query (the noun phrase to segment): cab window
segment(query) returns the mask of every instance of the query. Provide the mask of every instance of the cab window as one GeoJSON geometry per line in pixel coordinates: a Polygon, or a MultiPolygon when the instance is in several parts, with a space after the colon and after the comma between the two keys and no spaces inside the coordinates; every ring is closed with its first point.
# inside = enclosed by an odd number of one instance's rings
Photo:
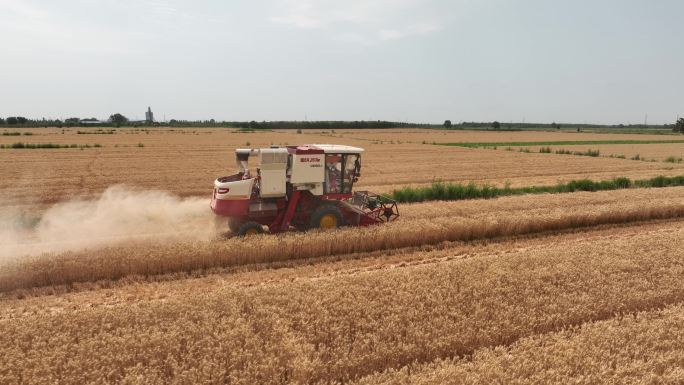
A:
{"type": "Polygon", "coordinates": [[[337,194],[342,192],[342,173],[343,157],[339,154],[326,154],[325,159],[325,178],[324,189],[326,194],[337,194]]]}
{"type": "Polygon", "coordinates": [[[348,154],[344,156],[343,188],[343,193],[350,194],[352,193],[352,187],[356,177],[356,172],[358,164],[358,160],[359,156],[356,154],[348,154]]]}
{"type": "Polygon", "coordinates": [[[353,184],[356,180],[358,168],[360,167],[358,154],[326,154],[325,159],[325,173],[324,194],[351,194],[353,184]]]}

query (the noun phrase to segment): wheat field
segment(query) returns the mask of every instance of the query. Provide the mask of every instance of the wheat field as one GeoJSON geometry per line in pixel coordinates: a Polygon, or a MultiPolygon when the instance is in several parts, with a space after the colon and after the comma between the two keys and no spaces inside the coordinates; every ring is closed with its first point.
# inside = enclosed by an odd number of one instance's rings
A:
{"type": "Polygon", "coordinates": [[[572,378],[581,383],[680,383],[684,375],[683,370],[684,355],[681,348],[684,343],[681,326],[684,321],[684,308],[681,304],[669,306],[661,310],[640,311],[633,314],[590,323],[541,336],[523,338],[507,349],[502,347],[482,349],[474,354],[471,359],[450,359],[370,376],[353,383],[360,384],[459,384],[482,383],[528,383],[535,384],[562,383],[572,378]]]}
{"type": "Polygon", "coordinates": [[[409,260],[419,253],[424,262],[356,272],[353,265],[327,276],[325,263],[317,267],[319,276],[261,282],[255,272],[250,283],[231,282],[231,277],[219,275],[190,281],[177,280],[95,291],[3,301],[2,344],[4,383],[17,380],[13,374],[36,379],[36,383],[58,381],[173,383],[283,383],[345,382],[412,364],[473,355],[483,349],[509,345],[523,338],[557,332],[584,324],[668,306],[684,300],[681,276],[684,266],[677,242],[684,230],[679,223],[648,225],[637,234],[610,233],[585,241],[575,236],[555,238],[552,245],[500,247],[475,255],[449,260],[450,248],[429,252],[409,252],[409,260]]]}
{"type": "MultiPolygon", "coordinates": [[[[684,252],[679,245],[684,233],[684,187],[512,196],[497,199],[401,204],[399,221],[381,226],[236,239],[209,213],[208,202],[213,177],[232,172],[234,147],[305,143],[339,143],[365,147],[362,174],[358,188],[386,192],[398,187],[427,185],[434,180],[517,186],[546,185],[579,178],[646,177],[684,174],[681,164],[433,145],[444,142],[513,142],[593,140],[664,140],[664,136],[554,132],[495,132],[410,129],[394,130],[286,131],[245,133],[226,129],[177,128],[119,129],[110,134],[80,134],[74,129],[34,129],[20,140],[29,143],[98,143],[101,147],[57,149],[0,149],[0,251],[0,384],[431,384],[518,383],[523,384],[684,383],[683,329],[684,307],[684,252]]],[[[684,144],[632,144],[639,153],[680,150],[684,144]]],[[[0,136],[0,143],[13,143],[20,139],[0,136]]]]}

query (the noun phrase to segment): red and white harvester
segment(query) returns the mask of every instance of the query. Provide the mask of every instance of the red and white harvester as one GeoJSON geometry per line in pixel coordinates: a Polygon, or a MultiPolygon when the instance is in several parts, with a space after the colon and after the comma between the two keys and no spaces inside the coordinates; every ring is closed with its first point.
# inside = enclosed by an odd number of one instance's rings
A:
{"type": "Polygon", "coordinates": [[[215,214],[226,217],[230,230],[241,236],[252,235],[265,232],[278,233],[291,230],[330,229],[342,226],[363,226],[392,221],[399,217],[396,202],[386,197],[365,191],[352,192],[353,184],[360,178],[362,148],[340,145],[318,144],[308,145],[235,150],[238,173],[215,179],[211,208],[215,214]],[[248,165],[250,158],[258,156],[260,164],[255,173],[251,172],[248,165]]]}

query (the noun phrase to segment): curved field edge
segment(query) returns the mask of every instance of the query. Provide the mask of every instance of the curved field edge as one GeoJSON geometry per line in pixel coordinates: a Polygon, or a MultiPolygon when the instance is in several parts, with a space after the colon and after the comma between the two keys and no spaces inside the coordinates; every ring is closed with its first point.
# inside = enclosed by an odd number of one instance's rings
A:
{"type": "MultiPolygon", "coordinates": [[[[390,224],[365,228],[349,228],[327,233],[317,232],[288,234],[281,236],[263,236],[247,239],[231,239],[221,242],[201,242],[143,247],[139,245],[25,258],[0,266],[0,291],[6,292],[15,289],[117,279],[132,275],[150,276],[177,272],[260,263],[280,262],[290,260],[360,253],[436,244],[447,241],[467,241],[572,229],[602,225],[684,217],[684,205],[681,200],[684,189],[676,189],[660,197],[652,197],[648,200],[634,199],[643,196],[643,191],[622,190],[614,196],[594,192],[595,204],[590,204],[591,199],[576,198],[580,204],[569,210],[558,196],[548,195],[545,199],[527,200],[523,197],[511,197],[502,205],[511,204],[514,208],[502,214],[498,209],[485,215],[472,212],[469,217],[464,213],[478,206],[458,206],[450,202],[415,205],[409,207],[407,218],[390,224]]],[[[503,204],[495,202],[491,207],[498,208],[503,204]]]]}
{"type": "MultiPolygon", "coordinates": [[[[47,372],[65,382],[119,383],[144,378],[150,383],[308,383],[349,382],[366,376],[415,363],[428,363],[440,359],[468,356],[484,348],[510,345],[523,338],[562,330],[589,322],[684,302],[681,278],[684,268],[684,253],[678,245],[684,230],[679,223],[669,231],[549,244],[547,249],[523,250],[504,255],[477,257],[427,265],[368,272],[352,275],[242,287],[218,281],[191,296],[163,297],[165,284],[158,285],[160,300],[133,304],[124,300],[92,307],[93,301],[78,306],[68,294],[53,307],[37,299],[33,308],[20,309],[0,322],[0,354],[8,359],[0,361],[0,379],[11,384],[18,378],[44,380],[47,372]]],[[[137,297],[134,290],[125,295],[137,297]]]]}
{"type": "Polygon", "coordinates": [[[399,370],[391,370],[381,374],[372,375],[355,382],[356,385],[411,384],[431,384],[516,383],[522,380],[526,383],[544,384],[559,383],[592,384],[601,383],[683,383],[684,341],[684,305],[680,303],[661,310],[640,312],[568,328],[559,332],[525,338],[508,347],[487,348],[476,351],[471,357],[440,360],[427,364],[407,366],[399,370]]]}

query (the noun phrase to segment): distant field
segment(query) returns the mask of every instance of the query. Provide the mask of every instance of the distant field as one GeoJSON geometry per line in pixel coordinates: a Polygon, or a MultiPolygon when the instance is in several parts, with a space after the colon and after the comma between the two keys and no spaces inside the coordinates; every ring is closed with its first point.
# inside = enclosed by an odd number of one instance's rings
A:
{"type": "Polygon", "coordinates": [[[577,141],[547,141],[525,142],[466,142],[444,143],[436,143],[440,145],[475,148],[482,147],[513,147],[528,146],[532,147],[539,146],[561,146],[590,145],[621,144],[665,144],[684,143],[684,140],[579,140],[577,141]]]}
{"type": "Polygon", "coordinates": [[[465,142],[435,143],[440,145],[471,148],[494,148],[499,149],[538,152],[542,149],[550,149],[553,153],[566,151],[580,153],[590,151],[598,151],[602,157],[615,157],[646,161],[670,161],[680,162],[684,155],[684,140],[623,140],[592,140],[558,141],[490,142],[465,142]]]}
{"type": "MultiPolygon", "coordinates": [[[[684,143],[670,142],[671,143],[649,144],[627,144],[593,145],[557,146],[548,146],[552,152],[564,150],[583,152],[590,150],[600,152],[601,156],[608,157],[624,157],[629,160],[633,158],[644,161],[664,161],[669,158],[677,159],[684,158],[684,143]]],[[[538,147],[532,146],[530,147],[517,147],[516,150],[521,148],[530,150],[537,153],[541,148],[546,146],[540,146],[538,147]]]]}
{"type": "MultiPolygon", "coordinates": [[[[164,128],[111,130],[105,135],[74,129],[31,129],[32,136],[22,136],[22,142],[65,144],[94,142],[103,146],[82,151],[75,149],[5,149],[0,152],[0,168],[5,178],[0,179],[0,187],[5,203],[24,206],[26,191],[32,191],[32,207],[53,203],[75,195],[84,196],[101,193],[109,186],[122,183],[144,188],[165,190],[183,196],[208,196],[214,178],[234,171],[234,148],[304,143],[339,143],[365,147],[362,172],[358,187],[378,192],[388,192],[404,186],[425,186],[436,180],[464,183],[488,184],[502,186],[508,182],[513,187],[554,184],[575,179],[590,178],[597,181],[621,177],[644,179],[660,175],[684,175],[684,165],[662,164],[615,159],[591,158],[543,154],[527,154],[460,147],[432,146],[431,142],[517,142],[606,141],[606,134],[595,134],[556,132],[529,132],[450,131],[419,129],[381,130],[307,131],[297,135],[296,130],[280,130],[273,132],[238,132],[228,129],[176,129],[164,128]]],[[[614,135],[614,141],[658,141],[663,136],[627,135],[614,135]]],[[[0,144],[10,145],[18,140],[14,136],[0,136],[0,144]]],[[[645,152],[662,144],[634,144],[645,152]]]]}
{"type": "Polygon", "coordinates": [[[467,130],[440,130],[418,129],[388,129],[384,130],[340,130],[335,134],[367,141],[395,142],[428,143],[435,142],[439,143],[458,142],[528,142],[551,141],[583,141],[588,140],[592,141],[609,140],[653,140],[657,141],[670,139],[677,140],[681,138],[680,136],[665,136],[657,134],[611,133],[600,133],[565,131],[504,131],[482,130],[473,131],[467,130]]]}

